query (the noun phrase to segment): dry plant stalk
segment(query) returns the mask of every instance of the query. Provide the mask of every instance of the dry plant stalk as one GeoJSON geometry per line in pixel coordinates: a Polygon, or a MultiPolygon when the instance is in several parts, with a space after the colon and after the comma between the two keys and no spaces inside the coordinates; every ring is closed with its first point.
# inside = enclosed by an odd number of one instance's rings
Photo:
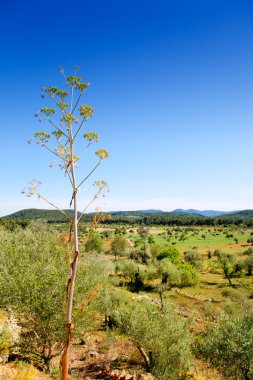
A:
{"type": "MultiPolygon", "coordinates": [[[[37,189],[40,183],[34,180],[30,182],[29,189],[25,191],[27,196],[37,195],[40,198],[63,214],[70,223],[70,227],[69,242],[73,232],[74,244],[74,250],[70,266],[70,276],[67,285],[67,316],[66,320],[67,336],[61,359],[62,379],[68,380],[69,358],[69,350],[74,326],[72,322],[74,291],[79,257],[78,224],[88,208],[101,194],[103,196],[108,184],[104,181],[96,181],[94,184],[97,189],[95,194],[83,211],[78,217],[78,192],[81,186],[91,175],[101,163],[105,159],[109,156],[108,152],[104,149],[98,149],[95,153],[98,158],[97,162],[90,172],[82,179],[78,182],[76,178],[76,169],[81,156],[93,143],[98,141],[98,134],[94,132],[86,132],[83,136],[86,142],[86,146],[84,146],[80,153],[76,154],[76,141],[86,122],[94,113],[93,108],[86,104],[80,104],[81,98],[89,86],[89,83],[83,81],[83,77],[77,76],[77,68],[73,76],[66,76],[63,69],[59,69],[66,81],[66,86],[70,91],[60,89],[54,86],[42,89],[41,97],[44,98],[47,94],[54,102],[54,108],[45,107],[35,114],[41,124],[43,118],[47,120],[52,129],[49,133],[45,131],[39,131],[34,134],[37,144],[49,151],[56,157],[59,166],[69,180],[71,187],[71,194],[70,207],[73,206],[74,213],[73,219],[63,210],[62,210],[39,193],[37,189]],[[78,118],[74,115],[78,112],[78,118]]],[[[95,214],[90,234],[94,229],[99,221],[104,218],[104,213],[99,216],[95,214]]],[[[51,168],[55,164],[55,159],[50,165],[51,168]]],[[[31,144],[32,139],[27,142],[31,144]]]]}

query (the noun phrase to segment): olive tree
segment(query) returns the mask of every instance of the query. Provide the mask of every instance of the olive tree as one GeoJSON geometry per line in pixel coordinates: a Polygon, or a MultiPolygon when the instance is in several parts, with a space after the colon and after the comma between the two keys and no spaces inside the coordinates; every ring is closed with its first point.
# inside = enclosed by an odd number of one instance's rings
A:
{"type": "Polygon", "coordinates": [[[103,243],[102,239],[99,234],[93,233],[89,236],[87,242],[86,240],[85,248],[87,252],[94,252],[101,253],[103,248],[103,243]]]}
{"type": "Polygon", "coordinates": [[[120,236],[118,236],[113,239],[111,247],[111,252],[114,256],[115,257],[115,261],[117,260],[117,256],[125,256],[127,252],[128,244],[126,239],[120,236]]]}
{"type": "Polygon", "coordinates": [[[191,360],[190,343],[190,338],[186,326],[171,306],[166,304],[162,309],[158,306],[148,301],[143,300],[119,309],[115,313],[115,318],[118,330],[122,333],[128,336],[138,350],[143,359],[145,369],[155,375],[158,380],[165,380],[169,379],[174,380],[178,379],[178,375],[188,369],[191,360]]]}
{"type": "Polygon", "coordinates": [[[195,268],[199,270],[201,270],[203,267],[203,256],[197,251],[193,250],[189,250],[184,252],[184,257],[185,261],[192,265],[195,268]]]}
{"type": "Polygon", "coordinates": [[[222,268],[225,276],[228,281],[230,286],[232,286],[232,282],[231,279],[234,273],[234,268],[236,261],[236,257],[234,254],[230,253],[226,253],[222,252],[218,258],[222,268]]]}
{"type": "MultiPolygon", "coordinates": [[[[246,308],[242,311],[240,307],[240,312],[233,315],[223,313],[214,325],[210,327],[207,332],[198,343],[197,351],[200,356],[206,359],[223,374],[226,379],[243,380],[249,380],[253,378],[253,311],[246,308]]],[[[238,304],[235,305],[236,309],[238,309],[238,304]]]]}
{"type": "Polygon", "coordinates": [[[172,286],[179,285],[180,283],[180,272],[176,265],[172,263],[169,259],[165,259],[161,261],[160,260],[158,267],[158,273],[162,278],[162,284],[167,284],[169,288],[172,286]]]}
{"type": "MultiPolygon", "coordinates": [[[[66,243],[61,242],[60,235],[50,229],[42,229],[38,234],[38,224],[35,231],[29,228],[25,230],[1,233],[0,246],[0,308],[10,308],[18,319],[18,323],[21,327],[20,338],[15,347],[15,354],[19,357],[33,362],[40,368],[49,370],[52,358],[59,355],[64,347],[65,333],[65,317],[63,311],[65,307],[66,293],[65,286],[68,273],[68,257],[66,253],[66,243]]],[[[91,303],[95,300],[92,295],[93,289],[101,284],[104,276],[103,264],[93,259],[81,260],[78,275],[77,290],[73,310],[77,328],[86,328],[93,319],[83,312],[84,300],[91,303]]]]}

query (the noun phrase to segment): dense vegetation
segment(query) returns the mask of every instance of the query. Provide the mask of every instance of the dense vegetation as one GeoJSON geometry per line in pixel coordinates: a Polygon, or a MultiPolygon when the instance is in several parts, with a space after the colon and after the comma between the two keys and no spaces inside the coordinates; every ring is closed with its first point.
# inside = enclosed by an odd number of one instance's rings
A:
{"type": "MultiPolygon", "coordinates": [[[[205,378],[198,366],[201,361],[201,368],[211,366],[211,379],[251,379],[253,354],[252,340],[253,312],[252,305],[253,253],[252,242],[253,231],[245,226],[215,227],[156,227],[116,225],[101,224],[96,231],[88,235],[88,228],[83,228],[80,241],[80,266],[74,310],[75,329],[73,338],[75,343],[76,356],[85,357],[86,366],[94,366],[105,357],[106,365],[102,376],[107,379],[114,370],[107,364],[112,361],[110,352],[116,352],[117,362],[112,365],[119,369],[126,368],[130,374],[149,371],[158,379],[169,380],[205,378]],[[119,347],[123,344],[128,356],[123,356],[119,347]]],[[[68,240],[68,232],[64,224],[48,224],[41,221],[31,222],[23,224],[2,225],[0,232],[0,309],[15,317],[19,338],[14,340],[7,321],[0,330],[0,356],[25,360],[32,363],[39,369],[50,372],[52,378],[57,378],[57,368],[54,363],[54,358],[59,356],[64,344],[65,332],[65,321],[64,317],[66,280],[69,270],[69,256],[74,242],[68,240]]],[[[72,369],[71,378],[80,378],[80,372],[84,370],[80,366],[72,369]]]]}

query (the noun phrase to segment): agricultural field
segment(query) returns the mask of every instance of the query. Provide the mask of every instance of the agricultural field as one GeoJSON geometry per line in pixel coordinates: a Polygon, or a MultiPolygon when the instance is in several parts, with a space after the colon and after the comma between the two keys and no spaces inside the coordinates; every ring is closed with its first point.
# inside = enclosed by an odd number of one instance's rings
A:
{"type": "MultiPolygon", "coordinates": [[[[88,225],[83,225],[81,229],[80,248],[81,255],[77,283],[74,311],[76,326],[71,356],[71,379],[197,379],[252,379],[238,370],[239,361],[228,370],[228,363],[222,364],[221,357],[228,353],[219,352],[214,359],[209,351],[214,349],[208,341],[212,328],[216,328],[217,348],[222,337],[219,327],[227,324],[226,314],[235,324],[239,315],[242,319],[252,315],[253,300],[253,252],[251,240],[253,230],[244,226],[211,228],[203,227],[143,227],[119,225],[113,228],[109,225],[99,226],[92,234],[88,234],[88,225]],[[166,345],[172,345],[171,358],[178,355],[177,362],[165,360],[166,345]],[[149,340],[153,342],[150,347],[149,340]]],[[[26,379],[58,379],[60,375],[58,362],[64,339],[64,312],[66,280],[68,276],[68,257],[73,243],[68,241],[68,228],[35,222],[28,227],[14,231],[1,230],[0,294],[1,303],[0,324],[0,354],[2,361],[0,368],[6,379],[15,379],[27,373],[26,379]]],[[[246,371],[251,372],[250,360],[246,371]]],[[[247,339],[247,330],[241,339],[247,339]]],[[[236,345],[231,334],[231,344],[236,345]]]]}
{"type": "MultiPolygon", "coordinates": [[[[247,241],[250,237],[253,229],[236,227],[223,228],[223,227],[212,228],[202,227],[151,227],[149,230],[149,234],[152,244],[157,244],[164,247],[169,246],[174,246],[181,252],[191,249],[196,249],[203,254],[207,254],[209,250],[216,250],[214,249],[224,250],[228,252],[238,253],[243,252],[248,245],[247,241]]],[[[119,234],[130,240],[135,244],[140,238],[137,232],[138,228],[128,228],[123,227],[115,229],[119,234]]],[[[110,229],[110,227],[105,227],[101,228],[98,228],[98,232],[109,231],[113,233],[114,229],[110,229]]]]}

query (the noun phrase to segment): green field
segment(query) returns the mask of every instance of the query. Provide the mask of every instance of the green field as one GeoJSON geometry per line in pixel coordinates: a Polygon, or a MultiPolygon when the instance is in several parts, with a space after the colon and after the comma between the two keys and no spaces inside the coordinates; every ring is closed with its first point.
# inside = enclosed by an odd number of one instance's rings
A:
{"type": "MultiPolygon", "coordinates": [[[[192,249],[196,247],[203,253],[207,253],[208,250],[220,249],[232,252],[242,252],[248,246],[247,241],[253,229],[246,229],[244,230],[237,228],[224,229],[220,228],[216,229],[212,228],[196,228],[192,231],[184,232],[188,229],[181,227],[179,232],[173,231],[173,228],[153,228],[150,230],[155,244],[163,246],[168,246],[172,245],[181,251],[192,249]],[[172,235],[168,235],[167,230],[172,231],[172,235]],[[238,238],[238,243],[235,242],[234,238],[238,238]],[[226,237],[226,235],[231,235],[232,233],[233,237],[226,237]]],[[[129,228],[125,236],[135,242],[138,238],[138,233],[129,233],[129,228]]]]}

